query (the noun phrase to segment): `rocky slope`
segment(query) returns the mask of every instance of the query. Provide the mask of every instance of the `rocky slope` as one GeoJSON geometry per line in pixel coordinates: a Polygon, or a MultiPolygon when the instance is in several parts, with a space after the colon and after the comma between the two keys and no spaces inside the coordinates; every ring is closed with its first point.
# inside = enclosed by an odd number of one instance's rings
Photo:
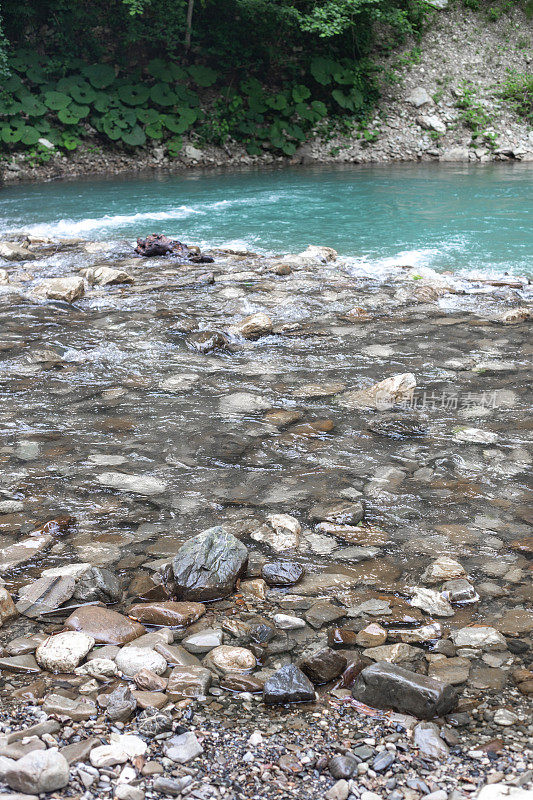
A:
{"type": "MultiPolygon", "coordinates": [[[[485,12],[474,12],[463,7],[462,3],[442,1],[428,22],[422,42],[410,41],[383,62],[382,97],[373,119],[366,129],[347,136],[319,137],[301,147],[292,162],[341,162],[356,163],[425,160],[448,161],[533,160],[533,130],[513,109],[511,103],[498,95],[512,70],[523,74],[531,71],[533,27],[519,8],[507,13],[496,21],[490,21],[485,12]],[[466,82],[473,83],[473,91],[464,99],[466,82]],[[473,127],[481,134],[473,141],[473,127]]],[[[192,166],[219,167],[285,163],[288,159],[267,153],[259,157],[251,156],[240,146],[202,147],[193,140],[185,143],[179,158],[169,158],[166,149],[158,144],[151,148],[139,148],[133,153],[98,151],[94,146],[83,148],[69,155],[59,155],[44,165],[30,165],[21,154],[4,166],[4,180],[8,182],[88,174],[153,169],[177,171],[192,166]]]]}

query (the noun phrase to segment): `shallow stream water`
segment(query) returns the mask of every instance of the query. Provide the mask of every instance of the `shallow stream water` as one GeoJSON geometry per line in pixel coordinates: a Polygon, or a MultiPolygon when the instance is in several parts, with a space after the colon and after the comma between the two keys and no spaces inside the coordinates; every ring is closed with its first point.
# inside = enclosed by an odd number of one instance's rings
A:
{"type": "MultiPolygon", "coordinates": [[[[12,188],[0,195],[0,207],[6,229],[112,239],[100,246],[35,244],[36,261],[7,265],[11,283],[0,290],[0,490],[4,498],[22,501],[22,511],[0,515],[0,548],[60,513],[73,514],[78,526],[35,562],[34,576],[45,566],[78,560],[116,567],[126,580],[173,554],[182,540],[220,522],[248,541],[257,564],[273,552],[250,537],[270,513],[290,513],[303,525],[300,547],[289,553],[313,572],[347,573],[362,588],[402,593],[437,555],[457,556],[478,580],[498,577],[520,603],[528,577],[526,558],[512,543],[527,535],[526,485],[531,435],[526,396],[531,350],[527,323],[505,327],[496,322],[504,310],[524,304],[525,283],[497,286],[450,279],[450,293],[434,277],[405,270],[404,252],[443,268],[452,265],[463,274],[467,264],[523,271],[528,250],[526,172],[515,168],[471,171],[457,167],[441,170],[413,167],[342,172],[314,170],[163,179],[64,183],[12,188]],[[328,264],[302,267],[285,276],[271,273],[271,257],[212,249],[214,265],[180,265],[174,258],[134,258],[131,242],[117,239],[153,229],[179,234],[185,241],[226,243],[239,239],[262,250],[298,250],[310,242],[335,246],[344,257],[328,264]],[[398,373],[413,373],[417,382],[415,402],[428,421],[428,433],[386,436],[371,430],[381,412],[347,410],[338,399],[343,390],[361,388],[398,373]],[[43,277],[63,276],[100,264],[123,267],[136,280],[132,286],[93,287],[75,305],[35,299],[31,292],[43,277]],[[365,502],[365,524],[373,526],[355,547],[316,527],[311,508],[317,503],[341,498],[365,502]],[[273,320],[275,333],[251,342],[230,334],[227,349],[207,354],[194,351],[190,336],[196,329],[227,333],[231,325],[252,313],[265,311],[273,320]],[[108,471],[156,477],[166,483],[166,491],[151,497],[104,488],[98,477],[108,471]],[[299,419],[279,427],[268,421],[268,408],[298,411],[299,419]],[[480,429],[488,435],[486,443],[458,442],[456,426],[480,429]],[[228,395],[246,393],[242,410],[227,409],[228,395]],[[364,262],[381,266],[373,278],[359,276],[364,262]],[[311,426],[318,420],[329,420],[326,432],[311,426]],[[362,319],[349,316],[352,308],[362,309],[362,319]],[[503,577],[515,568],[511,584],[503,577]]],[[[28,565],[5,575],[12,589],[28,578],[28,565]]]]}
{"type": "MultiPolygon", "coordinates": [[[[476,621],[494,625],[508,609],[530,605],[531,513],[527,506],[531,434],[527,394],[532,351],[528,321],[504,326],[501,315],[527,303],[529,285],[525,279],[466,280],[464,265],[485,253],[492,266],[512,255],[509,271],[522,272],[527,245],[521,171],[504,170],[491,188],[492,172],[409,170],[351,172],[348,186],[337,172],[326,172],[324,193],[331,205],[327,226],[313,206],[326,203],[315,171],[227,176],[217,194],[215,178],[66,183],[8,189],[1,201],[7,228],[33,230],[33,236],[82,233],[100,241],[31,241],[35,260],[5,263],[10,282],[0,287],[0,504],[0,549],[2,553],[50,519],[69,513],[76,522],[31,562],[1,570],[8,589],[15,592],[47,568],[79,561],[116,569],[126,590],[126,604],[140,597],[149,575],[172,558],[182,541],[217,523],[244,540],[250,551],[249,576],[258,576],[263,561],[282,557],[299,561],[308,573],[304,582],[284,592],[334,599],[348,608],[369,599],[386,599],[396,605],[383,624],[420,624],[433,618],[407,604],[426,567],[440,555],[458,559],[475,586],[479,601],[454,608],[453,627],[476,621]],[[387,410],[348,408],[342,394],[402,373],[412,373],[417,383],[413,401],[390,426],[387,410]],[[99,265],[124,269],[135,283],[112,286],[86,285],[85,295],[74,303],[44,299],[37,291],[44,278],[69,276],[99,265]],[[131,238],[155,228],[191,242],[211,241],[212,264],[181,263],[176,257],[136,258],[131,238]],[[298,250],[309,243],[337,246],[340,256],[335,261],[293,261],[292,271],[278,268],[290,260],[227,246],[235,237],[257,245],[257,250],[298,250]],[[346,532],[327,525],[327,505],[336,502],[364,503],[363,525],[346,532]],[[302,527],[299,540],[281,549],[272,548],[268,515],[289,513],[302,527]],[[232,326],[256,311],[270,316],[274,331],[252,342],[234,333],[232,326]],[[183,188],[183,204],[198,211],[182,219],[145,216],[176,202],[175,187],[183,188]],[[455,258],[457,274],[436,273],[419,261],[409,269],[401,253],[426,253],[434,247],[431,263],[442,268],[455,258]],[[487,224],[487,207],[503,215],[501,197],[507,195],[513,236],[487,224]],[[225,335],[227,345],[213,352],[197,351],[199,331],[225,335]],[[131,492],[109,488],[109,472],[132,477],[131,492]],[[420,203],[421,194],[438,190],[442,192],[440,212],[420,203]],[[347,198],[374,196],[362,219],[347,198]],[[276,223],[290,203],[301,209],[301,219],[287,216],[287,230],[276,223]],[[384,212],[402,208],[395,224],[385,227],[384,212]],[[295,413],[280,423],[271,410],[295,413]],[[290,194],[299,191],[306,195],[299,207],[290,194]],[[99,220],[81,232],[80,219],[99,220]],[[457,245],[442,252],[443,236],[457,245]],[[153,494],[145,481],[161,481],[153,494]],[[466,213],[477,196],[477,213],[466,213]],[[420,189],[413,206],[413,183],[420,189]]],[[[286,609],[283,590],[273,590],[265,606],[252,596],[248,609],[286,609]]],[[[290,633],[288,649],[317,635],[308,628],[290,633]]],[[[10,637],[34,624],[20,617],[6,632],[10,637]]],[[[267,668],[280,651],[263,655],[267,668]]],[[[500,675],[483,679],[501,687],[500,675]]],[[[492,659],[489,670],[504,662],[492,659]]]]}

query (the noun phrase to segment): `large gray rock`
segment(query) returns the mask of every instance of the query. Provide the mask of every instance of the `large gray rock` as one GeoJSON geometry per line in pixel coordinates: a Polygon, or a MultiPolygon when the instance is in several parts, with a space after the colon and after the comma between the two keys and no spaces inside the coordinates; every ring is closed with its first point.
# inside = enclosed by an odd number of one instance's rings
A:
{"type": "Polygon", "coordinates": [[[264,700],[265,704],[270,705],[282,704],[294,702],[312,702],[315,698],[315,693],[314,686],[304,673],[295,664],[287,664],[279,669],[266,680],[264,687],[264,700]]]}
{"type": "Polygon", "coordinates": [[[4,778],[10,787],[15,791],[32,795],[50,792],[61,789],[67,785],[69,780],[69,765],[66,759],[55,749],[32,751],[8,767],[5,773],[4,778]]]}
{"type": "Polygon", "coordinates": [[[115,573],[108,569],[100,567],[92,567],[77,579],[73,597],[79,602],[93,602],[98,601],[106,603],[119,601],[122,596],[122,589],[119,581],[115,573]]]}
{"type": "Polygon", "coordinates": [[[391,708],[402,713],[411,714],[422,719],[429,719],[449,713],[456,707],[458,696],[457,690],[450,685],[387,662],[378,662],[363,670],[356,679],[352,692],[354,699],[377,708],[391,708]]]}
{"type": "Polygon", "coordinates": [[[172,563],[176,586],[176,595],[182,599],[204,601],[215,600],[229,595],[234,589],[236,580],[244,574],[247,566],[248,558],[247,548],[235,536],[218,526],[207,530],[188,541],[180,548],[172,563]]]}

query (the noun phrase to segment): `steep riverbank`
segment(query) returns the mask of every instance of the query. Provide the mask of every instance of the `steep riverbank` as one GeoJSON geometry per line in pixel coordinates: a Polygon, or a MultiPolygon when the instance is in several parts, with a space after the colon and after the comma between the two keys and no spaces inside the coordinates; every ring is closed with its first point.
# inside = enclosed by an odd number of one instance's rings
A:
{"type": "Polygon", "coordinates": [[[177,172],[193,167],[228,167],[282,163],[374,163],[400,161],[441,161],[478,162],[513,159],[527,161],[533,160],[533,132],[523,117],[516,114],[511,101],[499,96],[512,72],[527,74],[531,72],[532,28],[524,13],[518,9],[507,12],[496,21],[489,21],[486,14],[469,10],[454,2],[443,10],[435,11],[420,42],[412,41],[382,61],[382,96],[372,120],[360,131],[342,137],[330,132],[326,138],[317,138],[304,144],[291,160],[268,153],[252,157],[241,147],[228,142],[224,148],[203,145],[196,139],[186,140],[179,157],[171,158],[165,148],[156,143],[153,147],[139,147],[133,151],[102,149],[98,141],[83,145],[71,154],[54,156],[47,164],[36,164],[21,154],[2,164],[4,182],[10,183],[25,180],[50,180],[60,177],[150,170],[177,172]]]}

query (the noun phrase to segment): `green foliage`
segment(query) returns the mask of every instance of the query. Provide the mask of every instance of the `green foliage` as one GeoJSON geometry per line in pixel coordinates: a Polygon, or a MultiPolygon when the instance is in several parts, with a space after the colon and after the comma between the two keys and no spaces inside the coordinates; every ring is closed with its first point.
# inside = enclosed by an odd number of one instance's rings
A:
{"type": "Polygon", "coordinates": [[[496,145],[496,135],[486,129],[491,123],[490,117],[486,110],[479,102],[476,97],[476,91],[474,85],[466,81],[462,85],[460,95],[456,102],[456,107],[462,110],[459,116],[463,123],[472,133],[472,144],[483,142],[490,146],[496,145]]]}
{"type": "MultiPolygon", "coordinates": [[[[375,66],[368,57],[378,34],[379,48],[419,31],[428,5],[422,0],[203,0],[195,3],[190,52],[184,50],[188,0],[125,0],[112,4],[96,0],[43,0],[27,3],[3,0],[6,33],[14,48],[5,62],[8,73],[0,93],[0,138],[6,150],[25,149],[36,159],[36,142],[43,136],[63,150],[73,150],[83,142],[132,148],[160,141],[172,157],[179,155],[183,134],[190,134],[204,143],[238,142],[256,156],[268,149],[291,156],[314,129],[347,130],[366,118],[378,95],[375,66]]],[[[0,27],[0,74],[6,50],[0,27]]]]}
{"type": "Polygon", "coordinates": [[[523,117],[533,126],[533,75],[518,72],[513,70],[509,72],[509,76],[500,88],[499,96],[508,101],[517,114],[523,117]]]}

